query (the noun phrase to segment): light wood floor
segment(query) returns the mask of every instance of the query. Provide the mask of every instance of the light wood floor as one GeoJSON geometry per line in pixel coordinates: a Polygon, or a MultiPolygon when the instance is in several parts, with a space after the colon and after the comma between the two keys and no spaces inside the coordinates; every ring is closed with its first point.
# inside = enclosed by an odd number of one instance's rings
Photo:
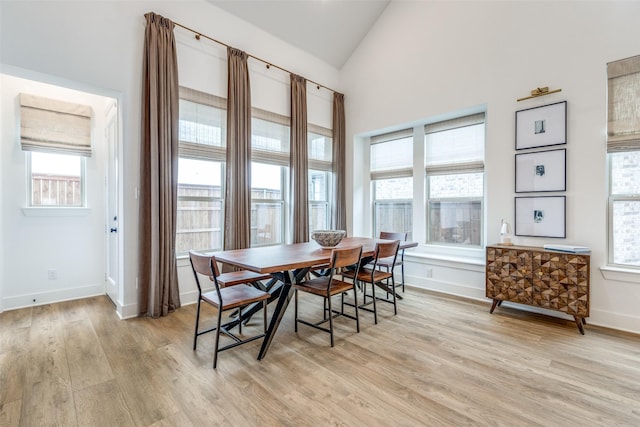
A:
{"type": "MultiPolygon", "coordinates": [[[[408,289],[395,317],[388,305],[382,306],[378,325],[374,325],[371,313],[362,313],[361,333],[356,334],[353,322],[345,318],[337,320],[336,347],[330,348],[328,334],[300,325],[298,336],[293,332],[292,303],[264,361],[256,361],[260,341],[221,353],[217,371],[211,370],[213,335],[201,336],[197,351],[191,351],[195,305],[184,307],[162,319],[118,320],[106,296],[0,313],[0,426],[210,426],[214,425],[237,426],[437,426],[490,425],[513,426],[640,426],[640,337],[587,325],[585,337],[578,333],[574,323],[501,307],[489,315],[489,304],[408,289]]],[[[321,299],[301,294],[301,313],[320,313],[321,299]]],[[[204,318],[213,317],[213,310],[204,310],[204,318]]],[[[259,315],[251,322],[257,326],[262,319],[259,315]]]]}

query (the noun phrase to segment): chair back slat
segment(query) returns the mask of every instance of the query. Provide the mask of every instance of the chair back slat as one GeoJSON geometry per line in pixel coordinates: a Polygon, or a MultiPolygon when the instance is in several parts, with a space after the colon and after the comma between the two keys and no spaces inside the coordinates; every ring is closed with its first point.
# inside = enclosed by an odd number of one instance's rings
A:
{"type": "Polygon", "coordinates": [[[395,240],[406,241],[408,233],[404,232],[405,233],[397,232],[389,232],[381,231],[379,237],[380,239],[391,240],[395,240]]]}
{"type": "Polygon", "coordinates": [[[347,248],[333,249],[332,254],[332,268],[340,268],[350,266],[359,263],[362,253],[362,245],[357,247],[347,248]]]}
{"type": "Polygon", "coordinates": [[[400,242],[398,239],[393,242],[385,243],[377,243],[376,246],[375,255],[376,259],[384,258],[393,257],[397,254],[400,242]]]}

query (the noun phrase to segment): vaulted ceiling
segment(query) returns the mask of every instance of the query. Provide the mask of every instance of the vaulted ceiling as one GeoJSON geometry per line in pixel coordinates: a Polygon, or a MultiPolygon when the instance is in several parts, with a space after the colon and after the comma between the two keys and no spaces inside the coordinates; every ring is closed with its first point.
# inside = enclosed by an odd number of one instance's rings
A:
{"type": "Polygon", "coordinates": [[[299,48],[340,70],[387,6],[391,0],[207,0],[212,4],[258,27],[290,44],[299,48]]]}

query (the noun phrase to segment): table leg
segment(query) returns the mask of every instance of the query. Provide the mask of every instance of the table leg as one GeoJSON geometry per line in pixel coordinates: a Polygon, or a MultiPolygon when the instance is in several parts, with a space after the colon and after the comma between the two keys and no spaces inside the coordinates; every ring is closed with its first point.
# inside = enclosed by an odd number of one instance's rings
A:
{"type": "Polygon", "coordinates": [[[257,359],[260,360],[265,357],[275,333],[276,332],[288,305],[293,295],[294,291],[292,284],[295,279],[294,278],[292,272],[285,272],[282,277],[283,285],[280,290],[280,294],[274,311],[261,347],[257,359]]]}

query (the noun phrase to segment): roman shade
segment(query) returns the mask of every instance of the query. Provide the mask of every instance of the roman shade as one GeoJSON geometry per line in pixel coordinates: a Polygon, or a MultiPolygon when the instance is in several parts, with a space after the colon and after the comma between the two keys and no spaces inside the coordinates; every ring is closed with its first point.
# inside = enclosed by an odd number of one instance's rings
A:
{"type": "Polygon", "coordinates": [[[290,133],[291,119],[289,117],[254,107],[251,108],[252,121],[252,160],[256,162],[276,165],[288,167],[290,163],[290,133]]]}
{"type": "Polygon", "coordinates": [[[410,128],[379,135],[371,136],[371,150],[370,167],[372,180],[411,177],[413,174],[413,129],[410,128]]]}
{"type": "Polygon", "coordinates": [[[222,162],[226,161],[226,99],[188,88],[180,87],[180,131],[179,156],[184,158],[203,159],[222,162]]]}
{"type": "Polygon", "coordinates": [[[309,136],[308,141],[308,165],[309,169],[329,172],[333,172],[332,155],[333,151],[332,142],[332,130],[324,127],[308,123],[307,128],[309,136]],[[314,141],[314,136],[324,137],[318,142],[314,141]]]}
{"type": "Polygon", "coordinates": [[[607,137],[607,152],[618,152],[636,150],[640,150],[640,55],[616,61],[607,64],[608,88],[608,114],[607,137]]]}
{"type": "Polygon", "coordinates": [[[90,157],[92,153],[91,146],[91,126],[92,110],[90,106],[56,100],[28,94],[22,93],[19,96],[21,122],[20,126],[21,138],[21,146],[23,151],[37,151],[61,154],[71,154],[90,157]]]}

